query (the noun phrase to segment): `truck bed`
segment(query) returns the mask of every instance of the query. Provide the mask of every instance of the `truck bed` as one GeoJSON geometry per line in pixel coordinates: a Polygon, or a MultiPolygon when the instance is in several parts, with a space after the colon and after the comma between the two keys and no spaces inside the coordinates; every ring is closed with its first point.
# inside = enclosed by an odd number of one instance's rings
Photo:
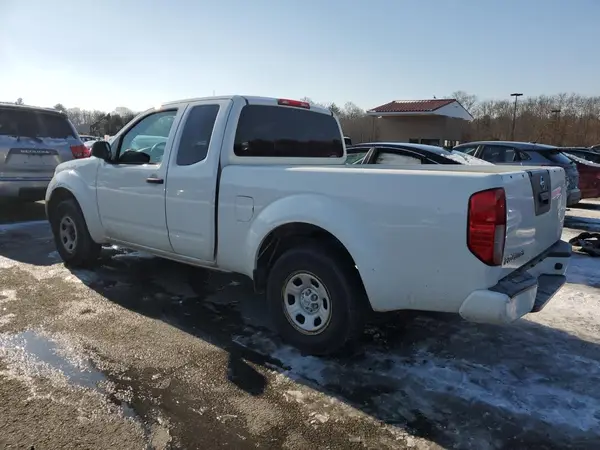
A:
{"type": "Polygon", "coordinates": [[[467,295],[475,289],[486,289],[560,240],[565,207],[564,172],[561,168],[543,168],[551,175],[553,196],[548,212],[536,217],[532,193],[532,186],[527,172],[500,166],[456,166],[451,169],[433,165],[418,169],[374,166],[253,166],[231,165],[222,170],[219,200],[219,241],[226,240],[228,245],[218,248],[218,263],[251,276],[247,268],[254,266],[249,262],[255,255],[245,254],[241,258],[239,249],[250,248],[246,237],[253,234],[252,228],[274,226],[270,221],[281,220],[314,223],[335,235],[357,258],[357,264],[370,297],[380,300],[372,306],[378,310],[396,309],[399,302],[405,309],[425,309],[456,312],[467,295]],[[467,211],[470,197],[475,192],[504,186],[508,211],[504,264],[495,267],[482,264],[467,248],[467,211]],[[241,222],[240,195],[245,197],[245,208],[252,204],[252,218],[241,222]],[[223,225],[236,222],[234,227],[223,225]],[[311,212],[305,213],[308,204],[311,212]]]}

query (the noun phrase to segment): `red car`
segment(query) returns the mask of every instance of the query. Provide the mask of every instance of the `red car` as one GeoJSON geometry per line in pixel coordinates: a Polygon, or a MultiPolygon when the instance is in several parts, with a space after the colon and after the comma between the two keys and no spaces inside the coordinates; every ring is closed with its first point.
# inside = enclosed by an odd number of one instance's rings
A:
{"type": "Polygon", "coordinates": [[[600,154],[588,150],[584,148],[565,148],[561,149],[566,156],[575,162],[579,173],[579,188],[582,195],[582,199],[600,197],[600,154]]]}

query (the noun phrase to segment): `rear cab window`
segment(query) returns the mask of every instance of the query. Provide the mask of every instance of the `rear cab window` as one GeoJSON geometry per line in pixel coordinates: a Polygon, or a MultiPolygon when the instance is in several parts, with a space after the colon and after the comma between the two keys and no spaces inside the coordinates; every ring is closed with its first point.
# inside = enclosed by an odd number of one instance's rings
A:
{"type": "Polygon", "coordinates": [[[25,137],[59,139],[76,138],[77,134],[68,119],[64,115],[54,113],[27,109],[5,108],[0,108],[0,136],[25,137]]]}
{"type": "Polygon", "coordinates": [[[300,158],[342,158],[344,154],[344,147],[343,140],[338,123],[335,118],[331,115],[300,108],[270,105],[255,105],[251,104],[243,107],[240,114],[234,144],[234,154],[239,157],[277,157],[300,158]]]}

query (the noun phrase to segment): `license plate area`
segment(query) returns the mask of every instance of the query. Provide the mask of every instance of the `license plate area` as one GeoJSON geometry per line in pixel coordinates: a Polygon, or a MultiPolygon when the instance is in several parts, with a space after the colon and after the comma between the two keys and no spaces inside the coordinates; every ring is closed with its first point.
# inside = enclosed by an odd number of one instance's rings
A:
{"type": "Polygon", "coordinates": [[[531,170],[527,171],[529,175],[531,185],[534,199],[535,211],[535,215],[538,216],[547,213],[551,208],[551,180],[550,173],[548,170],[541,169],[537,170],[531,170]]]}
{"type": "Polygon", "coordinates": [[[54,149],[40,149],[18,148],[11,148],[6,157],[5,164],[9,167],[21,169],[47,168],[54,167],[58,164],[58,151],[54,149]]]}

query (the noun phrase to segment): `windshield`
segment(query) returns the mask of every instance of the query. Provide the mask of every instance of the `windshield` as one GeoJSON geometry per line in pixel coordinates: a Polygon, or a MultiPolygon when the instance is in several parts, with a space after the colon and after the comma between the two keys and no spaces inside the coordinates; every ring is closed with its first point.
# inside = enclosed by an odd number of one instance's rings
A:
{"type": "Polygon", "coordinates": [[[443,156],[447,158],[457,162],[461,164],[470,165],[494,165],[489,162],[458,151],[456,152],[450,152],[443,156]]]}

